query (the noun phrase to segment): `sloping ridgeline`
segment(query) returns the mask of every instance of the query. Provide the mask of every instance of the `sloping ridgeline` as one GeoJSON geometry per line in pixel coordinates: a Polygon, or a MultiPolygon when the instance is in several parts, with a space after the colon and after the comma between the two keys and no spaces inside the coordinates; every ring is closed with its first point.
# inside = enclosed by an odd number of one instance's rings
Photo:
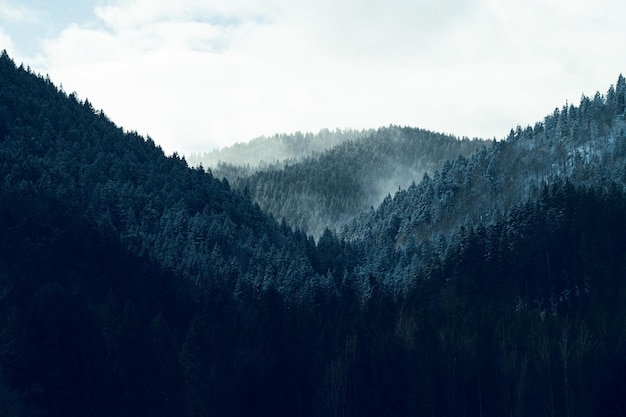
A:
{"type": "Polygon", "coordinates": [[[249,416],[512,415],[623,416],[626,410],[626,254],[623,134],[624,78],[609,93],[555,113],[533,128],[514,131],[508,140],[446,164],[436,173],[392,198],[345,230],[351,244],[326,231],[317,242],[276,222],[239,193],[201,170],[188,168],[180,157],[167,157],[149,140],[121,130],[88,104],[57,90],[50,82],[16,66],[4,53],[0,64],[0,416],[115,416],[249,416]],[[421,186],[425,196],[415,197],[421,186]]]}
{"type": "Polygon", "coordinates": [[[319,237],[326,228],[337,230],[356,215],[379,204],[385,196],[409,185],[414,181],[421,179],[425,173],[433,173],[445,160],[454,158],[459,155],[467,155],[487,143],[480,140],[458,139],[452,136],[435,133],[421,129],[393,126],[364,133],[360,138],[344,142],[319,154],[286,164],[278,169],[270,167],[232,181],[234,186],[246,193],[265,210],[271,213],[278,219],[285,219],[289,225],[319,237]]]}
{"type": "Polygon", "coordinates": [[[344,142],[357,139],[370,132],[366,130],[337,129],[333,130],[323,129],[315,134],[298,132],[291,134],[278,134],[268,137],[262,136],[243,143],[237,143],[231,146],[209,152],[190,154],[187,158],[189,163],[193,166],[201,166],[212,171],[217,178],[235,179],[239,176],[247,176],[260,170],[279,169],[287,163],[292,163],[334,147],[344,142]]]}
{"type": "Polygon", "coordinates": [[[216,291],[224,285],[235,286],[238,278],[246,276],[260,288],[276,285],[282,289],[299,287],[313,273],[307,253],[315,246],[306,237],[278,227],[276,223],[240,194],[232,192],[227,181],[219,181],[200,169],[189,169],[185,161],[176,155],[167,158],[152,141],[122,130],[109,121],[104,113],[94,111],[88,101],[80,102],[74,96],[61,93],[50,83],[15,67],[4,55],[0,133],[2,137],[1,159],[4,187],[18,193],[29,193],[35,196],[52,196],[74,206],[77,213],[87,218],[102,235],[116,237],[131,253],[151,259],[210,291],[216,291]]]}

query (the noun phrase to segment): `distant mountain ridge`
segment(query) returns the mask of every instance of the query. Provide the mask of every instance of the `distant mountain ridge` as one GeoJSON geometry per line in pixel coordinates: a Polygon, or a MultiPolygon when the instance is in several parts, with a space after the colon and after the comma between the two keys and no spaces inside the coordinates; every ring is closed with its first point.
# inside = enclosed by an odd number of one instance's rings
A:
{"type": "Polygon", "coordinates": [[[238,143],[224,148],[202,153],[191,153],[185,157],[192,166],[202,166],[213,171],[217,177],[225,177],[230,180],[237,177],[229,174],[228,167],[237,167],[240,171],[245,169],[250,173],[262,169],[282,167],[287,162],[292,163],[334,147],[344,142],[357,139],[368,134],[372,130],[334,129],[336,130],[323,129],[316,133],[306,133],[298,132],[291,134],[278,134],[268,137],[259,137],[244,143],[238,143]]]}
{"type": "MultiPolygon", "coordinates": [[[[341,139],[341,143],[297,159],[287,160],[268,165],[238,166],[234,164],[219,164],[211,170],[214,175],[227,178],[235,188],[248,195],[265,210],[278,219],[285,219],[289,225],[319,237],[326,228],[337,230],[359,213],[379,204],[385,196],[420,180],[425,173],[433,173],[446,160],[454,158],[458,155],[468,155],[475,150],[489,143],[478,139],[471,140],[409,127],[390,126],[360,133],[350,138],[354,133],[331,136],[341,139]]],[[[278,136],[262,141],[266,153],[273,153],[275,147],[296,146],[306,139],[295,136],[278,136]]],[[[236,153],[239,148],[248,159],[249,149],[257,149],[261,141],[228,149],[233,160],[237,159],[236,153]]],[[[307,143],[323,143],[326,136],[308,136],[307,143]]]]}

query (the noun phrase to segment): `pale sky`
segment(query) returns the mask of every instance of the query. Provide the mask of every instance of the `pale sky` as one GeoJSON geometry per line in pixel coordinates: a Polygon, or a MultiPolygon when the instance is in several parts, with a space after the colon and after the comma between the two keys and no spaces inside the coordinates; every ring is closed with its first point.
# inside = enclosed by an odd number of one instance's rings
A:
{"type": "Polygon", "coordinates": [[[622,0],[439,0],[98,0],[22,1],[0,0],[0,50],[5,48],[15,60],[50,78],[67,92],[89,100],[96,109],[102,109],[117,125],[152,137],[167,153],[205,151],[273,133],[316,132],[323,128],[374,128],[391,124],[412,126],[466,137],[504,138],[513,127],[531,125],[567,102],[578,104],[582,94],[605,93],[621,72],[626,74],[626,3],[622,0]]]}

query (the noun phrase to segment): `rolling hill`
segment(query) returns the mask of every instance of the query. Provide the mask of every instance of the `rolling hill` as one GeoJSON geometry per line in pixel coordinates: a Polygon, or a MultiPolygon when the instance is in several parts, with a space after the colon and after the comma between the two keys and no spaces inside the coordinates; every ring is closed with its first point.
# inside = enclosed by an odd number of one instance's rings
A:
{"type": "MultiPolygon", "coordinates": [[[[325,229],[339,230],[344,224],[363,211],[380,204],[384,197],[419,180],[427,173],[431,174],[447,160],[460,155],[468,155],[473,151],[490,143],[480,140],[459,139],[455,137],[414,128],[392,126],[361,133],[358,137],[348,140],[346,135],[342,136],[342,142],[315,154],[270,165],[257,164],[253,170],[249,165],[221,164],[211,171],[215,176],[228,178],[232,186],[249,196],[264,210],[280,220],[284,219],[291,226],[319,238],[325,229]]],[[[263,142],[265,153],[288,145],[294,148],[301,138],[279,136],[263,142]]],[[[230,154],[241,148],[245,156],[251,152],[244,144],[229,149],[230,154]]],[[[257,150],[258,144],[254,141],[248,146],[257,150]]],[[[323,141],[311,135],[311,141],[323,141]]]]}

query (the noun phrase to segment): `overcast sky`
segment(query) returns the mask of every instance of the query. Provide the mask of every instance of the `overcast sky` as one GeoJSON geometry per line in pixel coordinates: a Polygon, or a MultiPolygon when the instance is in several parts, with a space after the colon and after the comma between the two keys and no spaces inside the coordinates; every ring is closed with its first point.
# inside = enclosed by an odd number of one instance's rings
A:
{"type": "Polygon", "coordinates": [[[321,128],[374,128],[391,124],[408,125],[467,137],[503,138],[513,126],[533,124],[567,101],[577,105],[582,94],[605,93],[621,72],[626,74],[626,3],[622,0],[439,0],[98,0],[22,1],[0,0],[0,49],[6,49],[12,57],[51,79],[101,109],[118,125],[152,137],[167,153],[209,150],[263,135],[301,131],[317,132],[321,128]]]}

